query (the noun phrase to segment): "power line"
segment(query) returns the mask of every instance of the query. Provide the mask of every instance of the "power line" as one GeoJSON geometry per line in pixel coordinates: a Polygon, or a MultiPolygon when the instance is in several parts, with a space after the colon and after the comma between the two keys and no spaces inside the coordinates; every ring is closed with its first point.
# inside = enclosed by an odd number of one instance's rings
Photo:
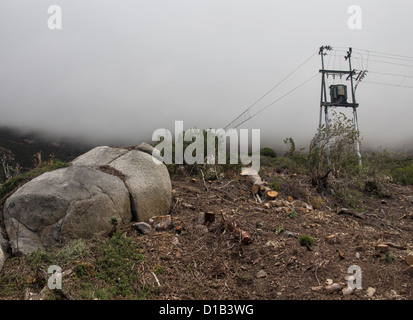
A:
{"type": "Polygon", "coordinates": [[[405,58],[413,60],[413,57],[411,56],[402,55],[396,54],[386,53],[374,51],[368,50],[363,49],[353,48],[354,50],[367,52],[375,54],[379,54],[381,55],[397,57],[401,58],[405,58]]]}
{"type": "Polygon", "coordinates": [[[237,128],[237,127],[256,116],[276,103],[292,93],[293,92],[301,87],[319,75],[319,73],[317,73],[311,77],[300,84],[291,90],[274,101],[265,107],[261,109],[252,115],[248,118],[241,122],[237,125],[233,127],[233,129],[237,128]]]}
{"type": "MultiPolygon", "coordinates": [[[[374,54],[370,54],[370,56],[374,57],[385,58],[383,59],[397,60],[402,61],[413,62],[413,59],[399,58],[391,57],[380,55],[374,54]]],[[[360,53],[359,53],[360,55],[362,54],[360,53]]]]}
{"type": "Polygon", "coordinates": [[[369,73],[378,74],[382,75],[395,76],[409,78],[413,78],[413,75],[405,75],[392,73],[378,72],[373,71],[369,71],[369,73]]]}
{"type": "Polygon", "coordinates": [[[281,80],[267,92],[261,97],[251,105],[243,112],[228,124],[225,126],[224,130],[226,130],[230,127],[236,128],[237,127],[241,124],[250,119],[248,116],[249,116],[249,110],[253,107],[265,97],[286,80],[297,71],[310,60],[319,52],[315,52],[308,58],[296,68],[285,77],[281,80]],[[236,126],[237,122],[241,122],[238,125],[237,124],[236,126]],[[246,120],[242,120],[246,118],[248,119],[246,120]]]}
{"type": "MultiPolygon", "coordinates": [[[[372,51],[361,49],[354,49],[353,53],[357,54],[361,57],[354,57],[360,65],[360,60],[362,65],[361,69],[364,69],[364,60],[367,60],[366,68],[367,70],[369,61],[385,64],[400,66],[407,67],[413,67],[413,64],[397,63],[397,61],[405,62],[409,63],[413,63],[413,57],[402,55],[391,54],[387,53],[381,53],[376,51],[372,51]],[[371,59],[371,57],[376,57],[376,59],[371,59]],[[367,55],[367,58],[362,55],[367,55]],[[361,51],[363,52],[356,52],[361,51]],[[381,60],[386,59],[388,60],[381,60]]],[[[338,49],[333,48],[333,51],[338,52],[345,52],[344,50],[338,49]]]]}
{"type": "MultiPolygon", "coordinates": [[[[376,60],[372,59],[369,59],[369,61],[374,62],[386,64],[396,65],[400,66],[413,67],[413,65],[403,64],[391,62],[385,61],[376,60]]],[[[359,59],[361,58],[354,57],[354,59],[359,59]]]]}
{"type": "MultiPolygon", "coordinates": [[[[405,59],[409,60],[413,60],[413,56],[402,55],[398,54],[391,53],[387,53],[375,51],[364,49],[357,48],[353,48],[353,52],[356,51],[360,51],[364,52],[373,56],[373,55],[378,56],[376,55],[384,56],[388,56],[387,58],[393,59],[397,59],[401,60],[405,59]],[[394,58],[389,58],[392,57],[394,58]]],[[[345,52],[348,48],[344,47],[333,47],[333,50],[337,51],[341,51],[345,52]]]]}
{"type": "Polygon", "coordinates": [[[413,89],[413,86],[409,86],[393,84],[386,83],[380,82],[363,81],[364,83],[373,84],[389,86],[401,88],[408,88],[413,89]]]}

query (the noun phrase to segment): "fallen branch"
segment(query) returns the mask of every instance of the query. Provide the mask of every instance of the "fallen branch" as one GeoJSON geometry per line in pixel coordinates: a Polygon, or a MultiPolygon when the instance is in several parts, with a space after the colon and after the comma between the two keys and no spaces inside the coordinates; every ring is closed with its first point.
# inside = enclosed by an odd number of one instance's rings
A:
{"type": "Polygon", "coordinates": [[[244,244],[248,244],[252,242],[253,240],[251,236],[245,231],[241,229],[236,226],[235,222],[230,221],[225,219],[223,213],[221,213],[224,226],[224,229],[235,234],[239,237],[241,243],[244,244]]]}
{"type": "Polygon", "coordinates": [[[159,287],[161,286],[161,285],[155,273],[153,272],[151,272],[151,273],[155,279],[155,280],[159,287]]]}
{"type": "Polygon", "coordinates": [[[387,246],[402,250],[407,250],[407,247],[405,246],[400,245],[389,242],[385,242],[381,244],[386,245],[387,245],[387,246]]]}
{"type": "Polygon", "coordinates": [[[345,214],[356,217],[356,218],[365,219],[365,216],[354,211],[348,210],[350,209],[342,208],[338,210],[337,209],[337,214],[345,214]]]}
{"type": "Polygon", "coordinates": [[[253,195],[256,200],[261,204],[262,204],[262,201],[259,195],[257,194],[255,194],[253,195]]]}
{"type": "Polygon", "coordinates": [[[216,187],[214,188],[217,189],[221,189],[227,186],[231,183],[235,181],[236,180],[232,180],[230,181],[226,184],[224,186],[216,187]]]}
{"type": "Polygon", "coordinates": [[[200,170],[201,172],[202,177],[204,185],[205,188],[208,193],[208,188],[205,181],[204,176],[204,174],[202,170],[200,170]]]}

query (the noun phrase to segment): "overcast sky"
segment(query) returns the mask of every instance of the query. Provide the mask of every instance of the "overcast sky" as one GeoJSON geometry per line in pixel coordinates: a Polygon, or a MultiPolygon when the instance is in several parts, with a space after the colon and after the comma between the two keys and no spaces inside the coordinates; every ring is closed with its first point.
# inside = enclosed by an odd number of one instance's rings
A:
{"type": "MultiPolygon", "coordinates": [[[[390,148],[395,146],[410,147],[413,136],[412,116],[413,72],[412,12],[413,4],[411,0],[386,1],[382,0],[296,0],[290,1],[268,0],[42,0],[0,0],[0,124],[28,129],[40,129],[57,135],[74,135],[105,143],[122,140],[127,144],[137,144],[151,138],[152,132],[159,128],[169,128],[173,134],[175,120],[184,120],[184,128],[222,128],[312,55],[306,64],[249,111],[253,114],[316,74],[321,67],[320,56],[316,54],[320,46],[327,45],[345,51],[335,51],[325,58],[329,68],[348,68],[344,57],[346,48],[355,47],[353,63],[354,69],[371,71],[357,89],[356,97],[359,104],[359,124],[365,144],[390,148]],[[51,30],[47,25],[52,14],[47,12],[50,5],[59,5],[62,11],[62,30],[51,30]],[[358,5],[361,9],[361,29],[350,29],[348,7],[358,5]],[[372,82],[392,84],[398,87],[377,84],[372,82]]],[[[281,144],[284,138],[293,137],[300,146],[308,145],[318,126],[321,75],[317,75],[309,82],[244,124],[239,128],[260,129],[262,146],[274,147],[281,144]]],[[[329,78],[329,84],[340,83],[340,79],[329,78]]]]}

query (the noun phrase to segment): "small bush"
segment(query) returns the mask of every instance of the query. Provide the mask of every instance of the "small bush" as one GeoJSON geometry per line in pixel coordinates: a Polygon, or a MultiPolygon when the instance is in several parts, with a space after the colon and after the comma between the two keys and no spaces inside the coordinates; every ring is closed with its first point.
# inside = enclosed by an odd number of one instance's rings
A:
{"type": "Polygon", "coordinates": [[[304,246],[309,247],[313,244],[314,241],[312,237],[307,235],[301,235],[298,239],[298,241],[300,245],[300,246],[304,246]]]}
{"type": "Polygon", "coordinates": [[[355,189],[351,189],[345,186],[342,187],[335,191],[335,197],[338,203],[345,207],[353,208],[357,208],[359,205],[361,200],[362,194],[361,192],[355,189]]]}
{"type": "Polygon", "coordinates": [[[295,199],[302,200],[306,200],[308,196],[308,193],[305,187],[301,185],[299,181],[294,179],[290,179],[292,180],[285,180],[281,181],[279,190],[275,190],[278,191],[283,195],[286,196],[291,196],[295,199]]]}
{"type": "Polygon", "coordinates": [[[277,234],[281,234],[279,233],[283,232],[283,226],[279,225],[277,225],[276,228],[275,233],[277,234]]]}
{"type": "Polygon", "coordinates": [[[156,274],[161,275],[159,274],[164,274],[166,271],[164,267],[160,266],[158,266],[153,272],[156,274]]]}
{"type": "Polygon", "coordinates": [[[320,209],[326,206],[326,201],[322,198],[319,196],[315,197],[309,197],[309,202],[313,207],[315,209],[320,209]]]}
{"type": "Polygon", "coordinates": [[[397,182],[403,185],[413,185],[413,164],[408,165],[410,166],[401,167],[394,170],[393,176],[396,182],[397,182]]]}
{"type": "Polygon", "coordinates": [[[297,218],[298,214],[297,213],[293,208],[292,210],[289,214],[289,216],[292,220],[293,219],[297,218]]]}
{"type": "Polygon", "coordinates": [[[281,184],[280,180],[275,177],[273,181],[271,183],[270,181],[269,187],[273,190],[279,192],[281,188],[281,184]]]}
{"type": "Polygon", "coordinates": [[[62,259],[63,263],[71,261],[71,260],[80,258],[88,254],[89,250],[85,242],[81,239],[77,239],[67,245],[60,250],[57,254],[57,258],[62,259]]]}
{"type": "Polygon", "coordinates": [[[277,154],[273,149],[269,148],[263,148],[262,150],[261,148],[260,155],[263,156],[264,156],[272,158],[276,158],[277,156],[277,154]]]}
{"type": "Polygon", "coordinates": [[[390,252],[387,252],[384,259],[386,263],[392,263],[396,261],[396,257],[390,252]]]}

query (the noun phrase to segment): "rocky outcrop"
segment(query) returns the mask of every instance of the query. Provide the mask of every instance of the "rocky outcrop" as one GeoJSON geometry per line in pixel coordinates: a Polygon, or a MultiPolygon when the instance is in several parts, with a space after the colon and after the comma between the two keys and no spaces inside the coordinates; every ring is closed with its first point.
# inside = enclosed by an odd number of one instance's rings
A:
{"type": "Polygon", "coordinates": [[[96,235],[107,235],[112,231],[114,217],[120,226],[133,220],[138,221],[148,221],[150,217],[169,213],[172,199],[170,178],[166,166],[151,156],[149,147],[145,145],[145,152],[136,149],[116,148],[101,146],[91,150],[73,161],[72,166],[45,173],[24,185],[8,198],[4,206],[3,220],[13,254],[25,254],[38,250],[45,250],[68,242],[73,239],[84,238],[90,238],[96,235]]]}

